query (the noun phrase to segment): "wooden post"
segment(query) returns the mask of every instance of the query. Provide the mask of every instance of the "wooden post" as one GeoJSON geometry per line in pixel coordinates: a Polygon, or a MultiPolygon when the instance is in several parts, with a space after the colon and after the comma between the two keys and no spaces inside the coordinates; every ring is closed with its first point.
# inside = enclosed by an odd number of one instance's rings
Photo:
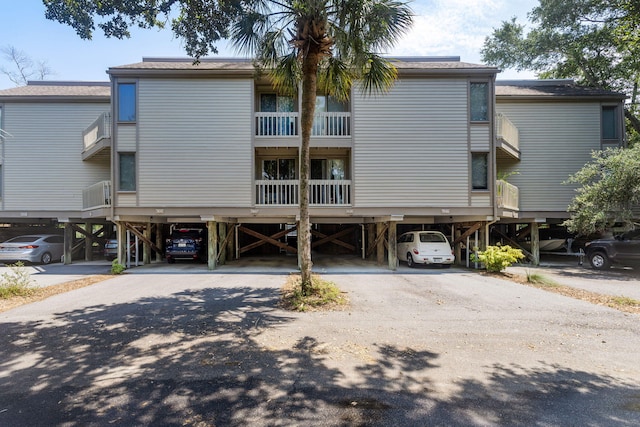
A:
{"type": "Polygon", "coordinates": [[[215,270],[217,266],[217,262],[218,242],[217,222],[213,221],[207,221],[208,237],[208,270],[215,270]]]}
{"type": "MultiPolygon", "coordinates": [[[[164,246],[163,235],[162,233],[163,229],[162,224],[156,224],[156,246],[161,249],[164,250],[164,246]]],[[[162,253],[158,252],[156,252],[156,261],[158,262],[162,262],[163,258],[162,253]]]]}
{"type": "MultiPolygon", "coordinates": [[[[219,262],[220,265],[224,265],[226,263],[227,249],[228,242],[224,244],[226,245],[220,247],[220,251],[219,262]]],[[[218,224],[219,230],[219,234],[223,239],[226,238],[227,234],[227,223],[223,222],[222,222],[218,224]]]]}
{"type": "Polygon", "coordinates": [[[71,222],[65,223],[64,232],[64,265],[68,265],[72,263],[72,252],[74,231],[71,222]]]}
{"type": "Polygon", "coordinates": [[[388,263],[389,269],[395,271],[397,268],[398,262],[396,241],[397,239],[397,221],[390,221],[388,229],[388,263]]]}
{"type": "MultiPolygon", "coordinates": [[[[145,264],[150,264],[151,262],[151,248],[148,244],[143,242],[143,254],[142,263],[145,264]]],[[[143,231],[143,234],[146,239],[149,240],[151,239],[151,227],[153,225],[149,222],[147,222],[143,231]]]]}
{"type": "Polygon", "coordinates": [[[370,243],[371,244],[375,241],[376,237],[376,228],[375,224],[370,223],[368,224],[367,225],[367,238],[366,243],[363,243],[365,247],[365,255],[367,255],[366,247],[367,248],[369,248],[370,243]]]}
{"type": "MultiPolygon", "coordinates": [[[[381,265],[384,264],[384,257],[385,253],[384,246],[384,241],[382,238],[378,243],[376,248],[377,264],[381,265]]],[[[383,234],[384,227],[384,223],[380,222],[376,223],[376,239],[382,232],[383,234]]]]}
{"type": "Polygon", "coordinates": [[[534,222],[530,224],[531,234],[530,232],[531,242],[531,252],[533,256],[532,263],[537,266],[540,262],[540,249],[539,234],[539,230],[538,223],[534,222]]]}
{"type": "Polygon", "coordinates": [[[93,261],[93,223],[88,220],[85,224],[85,230],[87,234],[84,236],[85,242],[85,261],[93,261]]]}
{"type": "Polygon", "coordinates": [[[118,221],[116,223],[118,246],[117,252],[118,254],[117,258],[119,264],[123,265],[127,265],[127,244],[128,246],[126,228],[122,222],[118,221]]]}

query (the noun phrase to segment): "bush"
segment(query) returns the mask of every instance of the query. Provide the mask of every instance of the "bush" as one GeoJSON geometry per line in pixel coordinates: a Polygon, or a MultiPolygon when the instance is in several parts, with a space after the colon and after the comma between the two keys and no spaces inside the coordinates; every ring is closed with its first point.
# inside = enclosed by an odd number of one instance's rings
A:
{"type": "Polygon", "coordinates": [[[485,251],[478,252],[478,254],[472,254],[472,261],[483,263],[488,271],[493,272],[500,272],[515,263],[524,258],[524,255],[520,249],[513,248],[508,245],[502,246],[488,246],[485,251]]]}
{"type": "Polygon", "coordinates": [[[33,294],[36,290],[34,286],[34,282],[29,273],[24,267],[23,262],[18,262],[12,265],[9,265],[9,271],[2,274],[0,278],[0,298],[6,299],[15,296],[28,296],[33,294]]]}
{"type": "Polygon", "coordinates": [[[123,273],[126,268],[124,265],[119,263],[118,260],[119,259],[114,259],[112,263],[111,273],[115,275],[118,275],[123,273]]]}

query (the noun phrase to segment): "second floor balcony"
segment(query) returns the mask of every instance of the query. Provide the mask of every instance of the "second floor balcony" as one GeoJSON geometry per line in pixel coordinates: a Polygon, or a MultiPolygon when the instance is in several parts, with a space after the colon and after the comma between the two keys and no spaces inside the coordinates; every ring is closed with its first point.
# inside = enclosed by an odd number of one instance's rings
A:
{"type": "Polygon", "coordinates": [[[102,181],[88,187],[83,190],[83,210],[91,210],[111,207],[112,201],[112,194],[111,181],[102,181]]]}
{"type": "Polygon", "coordinates": [[[496,180],[496,200],[498,208],[517,211],[519,208],[519,191],[518,187],[503,180],[496,180]]]}
{"type": "MultiPolygon", "coordinates": [[[[255,115],[256,137],[296,137],[300,136],[300,112],[257,112],[255,115]]],[[[314,122],[312,130],[312,137],[351,137],[351,112],[317,112],[314,117],[314,122]]]]}
{"type": "MultiPolygon", "coordinates": [[[[256,196],[256,205],[263,206],[299,206],[299,196],[300,184],[299,180],[255,180],[256,196]]],[[[351,206],[351,180],[310,180],[310,206],[325,206],[329,207],[340,206],[351,206]]]]}
{"type": "Polygon", "coordinates": [[[510,156],[518,160],[520,159],[519,134],[519,130],[506,115],[499,113],[496,116],[496,136],[498,148],[510,156]]]}

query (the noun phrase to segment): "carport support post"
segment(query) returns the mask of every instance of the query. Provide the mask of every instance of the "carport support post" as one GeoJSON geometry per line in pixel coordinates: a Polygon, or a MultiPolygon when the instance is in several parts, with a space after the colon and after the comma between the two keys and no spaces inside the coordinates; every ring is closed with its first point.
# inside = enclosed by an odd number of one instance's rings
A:
{"type": "Polygon", "coordinates": [[[122,265],[127,265],[127,245],[128,247],[126,228],[122,222],[118,221],[116,224],[118,244],[117,255],[118,263],[122,265]]]}
{"type": "MultiPolygon", "coordinates": [[[[377,264],[381,265],[384,264],[384,241],[381,239],[378,243],[376,248],[377,264]]],[[[384,223],[380,222],[379,222],[377,223],[376,224],[376,238],[382,234],[384,229],[384,223]]]]}
{"type": "Polygon", "coordinates": [[[88,220],[85,224],[85,230],[87,234],[84,236],[85,242],[85,261],[93,261],[93,223],[88,220]]]}
{"type": "Polygon", "coordinates": [[[217,222],[213,221],[207,221],[208,237],[208,244],[207,248],[208,256],[208,270],[215,270],[217,266],[218,245],[218,241],[217,222]]]}
{"type": "Polygon", "coordinates": [[[397,267],[398,262],[396,240],[397,242],[397,221],[390,221],[388,229],[388,263],[389,269],[395,271],[397,267]]]}
{"type": "MultiPolygon", "coordinates": [[[[151,262],[151,248],[148,244],[143,242],[143,258],[142,260],[143,264],[150,264],[151,262]]],[[[149,222],[145,224],[145,227],[143,231],[143,235],[147,240],[151,240],[151,223],[149,222]]]]}
{"type": "MultiPolygon", "coordinates": [[[[219,261],[220,265],[224,265],[226,262],[227,246],[226,244],[220,247],[220,252],[219,261]]],[[[227,223],[223,222],[222,222],[218,224],[219,228],[219,236],[222,236],[223,240],[226,238],[227,234],[227,223]]]]}
{"type": "Polygon", "coordinates": [[[532,261],[533,265],[539,265],[540,259],[540,252],[539,231],[539,227],[537,222],[532,222],[530,225],[531,248],[531,252],[533,256],[532,261]]]}
{"type": "Polygon", "coordinates": [[[64,265],[68,265],[72,263],[72,253],[73,239],[74,231],[70,222],[66,222],[64,228],[64,265]]]}
{"type": "MultiPolygon", "coordinates": [[[[162,233],[163,229],[162,224],[156,224],[156,241],[155,243],[157,247],[163,249],[164,251],[163,239],[163,235],[162,233]]],[[[162,253],[158,252],[156,252],[156,261],[158,262],[162,262],[163,258],[162,253]]]]}

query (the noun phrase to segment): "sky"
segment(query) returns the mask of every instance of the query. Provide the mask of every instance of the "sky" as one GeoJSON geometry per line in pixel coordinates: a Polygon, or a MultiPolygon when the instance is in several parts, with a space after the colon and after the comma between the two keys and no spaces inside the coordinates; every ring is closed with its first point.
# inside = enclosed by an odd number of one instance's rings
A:
{"type": "MultiPolygon", "coordinates": [[[[11,46],[25,53],[34,61],[45,61],[52,72],[46,80],[69,81],[109,81],[106,71],[109,67],[140,62],[143,57],[186,57],[183,44],[173,36],[171,30],[135,29],[130,39],[121,40],[105,38],[97,29],[92,40],[82,40],[70,26],[46,19],[42,0],[0,0],[0,47],[11,46]]],[[[535,0],[416,0],[410,4],[416,16],[412,30],[387,54],[397,56],[459,56],[462,62],[482,63],[480,51],[486,37],[504,21],[516,16],[521,24],[527,22],[527,13],[539,3],[535,0]]],[[[535,77],[532,72],[517,72],[513,70],[504,70],[498,75],[498,79],[526,79],[535,77]]],[[[222,43],[219,47],[219,57],[237,56],[231,48],[222,43]]],[[[16,86],[6,76],[0,75],[0,90],[16,86]]],[[[10,68],[11,64],[4,58],[0,56],[0,67],[10,68]]]]}

